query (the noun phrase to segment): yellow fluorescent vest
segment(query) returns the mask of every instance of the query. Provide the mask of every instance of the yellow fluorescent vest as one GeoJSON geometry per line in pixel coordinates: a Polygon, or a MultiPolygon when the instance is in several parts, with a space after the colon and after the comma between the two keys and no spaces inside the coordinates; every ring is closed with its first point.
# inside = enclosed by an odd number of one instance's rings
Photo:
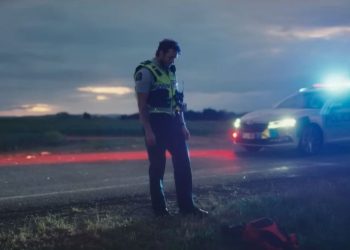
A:
{"type": "Polygon", "coordinates": [[[172,114],[177,111],[180,111],[180,106],[177,100],[176,96],[177,96],[176,84],[175,67],[173,71],[169,70],[168,73],[159,67],[152,61],[148,60],[148,61],[143,62],[136,68],[135,73],[136,74],[138,70],[142,68],[142,67],[147,68],[151,72],[155,79],[154,83],[151,85],[148,99],[149,113],[168,113],[172,114]]]}

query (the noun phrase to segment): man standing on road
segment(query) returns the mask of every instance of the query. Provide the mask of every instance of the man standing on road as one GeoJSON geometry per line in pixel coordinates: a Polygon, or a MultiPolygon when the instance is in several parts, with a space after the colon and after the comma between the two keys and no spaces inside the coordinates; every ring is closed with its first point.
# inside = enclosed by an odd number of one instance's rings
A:
{"type": "Polygon", "coordinates": [[[178,206],[181,214],[204,215],[208,213],[194,205],[192,195],[192,176],[188,150],[186,142],[190,135],[185,123],[183,115],[183,94],[178,91],[177,83],[175,74],[176,70],[174,62],[180,52],[180,47],[176,41],[168,39],[164,39],[159,44],[155,58],[142,62],[135,70],[134,76],[140,120],[143,126],[147,151],[150,164],[149,169],[150,191],[152,203],[152,207],[156,216],[165,216],[170,215],[166,205],[163,187],[163,180],[166,162],[166,149],[171,153],[174,170],[174,175],[178,206]]]}

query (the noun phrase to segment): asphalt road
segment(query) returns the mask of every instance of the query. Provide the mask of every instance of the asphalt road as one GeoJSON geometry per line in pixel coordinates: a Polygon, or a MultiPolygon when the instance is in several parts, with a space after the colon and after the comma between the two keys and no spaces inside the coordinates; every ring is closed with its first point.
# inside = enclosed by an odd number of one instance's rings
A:
{"type": "MultiPolygon", "coordinates": [[[[119,152],[110,152],[106,154],[74,154],[57,156],[50,154],[12,156],[0,160],[0,211],[7,211],[27,209],[34,207],[50,206],[70,204],[77,202],[85,202],[128,195],[148,193],[148,164],[144,152],[124,152],[125,157],[119,152]]],[[[213,143],[203,147],[194,145],[191,149],[191,158],[194,188],[204,185],[209,185],[235,181],[243,181],[261,178],[265,179],[286,177],[291,178],[298,176],[312,176],[336,174],[350,174],[350,145],[337,145],[327,146],[320,155],[308,157],[302,157],[293,150],[281,149],[266,149],[260,152],[248,153],[237,147],[227,144],[217,145],[213,143]]],[[[171,160],[168,159],[165,177],[165,190],[171,192],[174,188],[171,160]]]]}

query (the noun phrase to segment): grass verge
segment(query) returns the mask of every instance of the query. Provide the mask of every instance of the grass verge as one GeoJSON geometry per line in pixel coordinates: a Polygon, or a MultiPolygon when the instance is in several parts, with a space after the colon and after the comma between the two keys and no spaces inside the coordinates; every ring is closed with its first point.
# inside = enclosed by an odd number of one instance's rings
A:
{"type": "MultiPolygon", "coordinates": [[[[38,150],[43,147],[53,150],[59,147],[66,147],[70,145],[81,145],[85,138],[100,138],[103,140],[84,140],[89,142],[90,148],[94,147],[101,149],[106,145],[111,147],[118,146],[109,139],[113,139],[123,137],[132,137],[139,138],[143,136],[140,122],[137,120],[121,120],[117,118],[99,117],[87,120],[73,116],[63,117],[47,116],[41,117],[0,118],[0,152],[10,152],[36,149],[38,150]],[[72,138],[80,138],[80,140],[72,140],[72,138]]],[[[206,136],[211,135],[215,136],[222,135],[227,136],[231,127],[230,121],[188,121],[187,124],[193,136],[206,136]]]]}
{"type": "Polygon", "coordinates": [[[349,209],[350,181],[348,176],[340,175],[311,178],[299,177],[226,183],[221,185],[200,187],[195,189],[195,200],[202,207],[210,211],[210,216],[203,219],[191,217],[183,217],[175,213],[177,209],[174,194],[167,194],[170,211],[176,215],[172,218],[153,218],[149,204],[149,198],[144,196],[121,197],[106,201],[96,201],[90,204],[77,204],[66,207],[42,209],[46,212],[32,211],[3,214],[1,220],[0,239],[1,249],[134,249],[245,249],[241,246],[237,246],[229,239],[222,237],[220,229],[223,224],[238,224],[262,217],[268,217],[273,219],[287,231],[296,233],[302,249],[313,250],[350,249],[350,242],[348,238],[348,227],[350,220],[349,209]]]}

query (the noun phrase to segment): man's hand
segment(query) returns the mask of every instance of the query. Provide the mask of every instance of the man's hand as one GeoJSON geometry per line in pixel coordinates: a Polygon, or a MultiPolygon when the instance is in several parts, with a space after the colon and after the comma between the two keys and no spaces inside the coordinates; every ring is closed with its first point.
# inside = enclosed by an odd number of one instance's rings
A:
{"type": "Polygon", "coordinates": [[[189,140],[190,136],[190,133],[186,126],[183,126],[182,129],[183,135],[184,133],[185,140],[189,140]]]}
{"type": "Polygon", "coordinates": [[[151,129],[147,129],[146,131],[145,129],[145,139],[146,143],[148,146],[152,146],[156,145],[156,138],[152,130],[151,129]]]}

